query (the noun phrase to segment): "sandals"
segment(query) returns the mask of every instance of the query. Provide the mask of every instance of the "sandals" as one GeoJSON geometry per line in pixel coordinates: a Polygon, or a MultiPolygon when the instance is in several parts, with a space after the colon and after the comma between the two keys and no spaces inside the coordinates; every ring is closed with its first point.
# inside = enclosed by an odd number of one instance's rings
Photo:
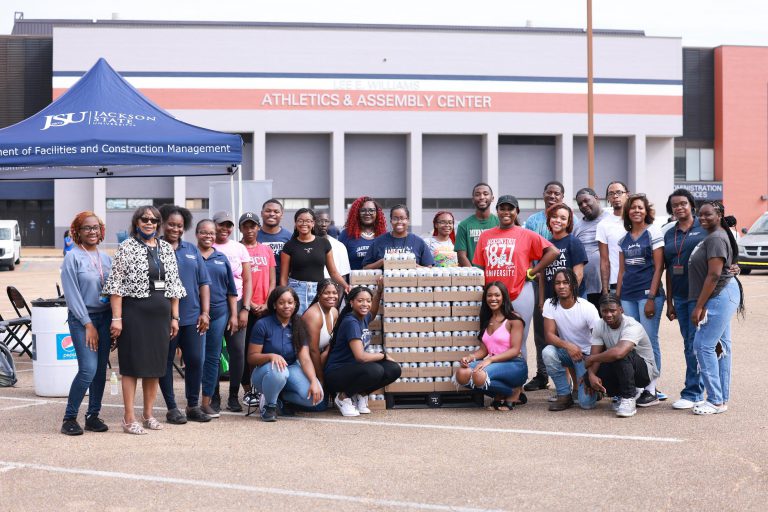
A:
{"type": "Polygon", "coordinates": [[[141,424],[137,420],[131,423],[127,423],[122,419],[122,427],[124,432],[129,434],[138,435],[144,435],[148,433],[143,429],[141,424]]]}
{"type": "Polygon", "coordinates": [[[143,423],[143,427],[152,430],[163,430],[163,425],[159,423],[159,421],[154,417],[144,418],[142,415],[143,423]]]}
{"type": "Polygon", "coordinates": [[[693,414],[698,415],[711,415],[723,413],[727,411],[727,405],[725,404],[718,406],[707,401],[706,400],[703,404],[695,405],[692,410],[693,414]]]}

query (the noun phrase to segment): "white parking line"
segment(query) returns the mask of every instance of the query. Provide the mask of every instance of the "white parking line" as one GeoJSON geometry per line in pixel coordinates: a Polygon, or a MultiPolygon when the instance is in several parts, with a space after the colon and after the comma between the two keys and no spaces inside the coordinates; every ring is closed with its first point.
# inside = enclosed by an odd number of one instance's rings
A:
{"type": "MultiPolygon", "coordinates": [[[[514,429],[482,427],[412,423],[378,421],[357,419],[296,417],[294,418],[284,418],[285,420],[328,423],[388,427],[414,429],[424,429],[473,432],[504,433],[508,434],[574,438],[585,438],[630,441],[667,443],[682,443],[685,439],[670,437],[638,436],[632,435],[613,434],[525,429],[514,429]]],[[[39,400],[0,396],[0,399],[41,402],[38,404],[66,404],[66,401],[54,400],[39,400]]],[[[226,411],[221,411],[222,416],[242,417],[243,413],[234,413],[226,411]]],[[[122,404],[102,404],[102,408],[123,408],[122,404]]],[[[163,411],[165,407],[155,407],[152,409],[163,411]]],[[[134,408],[138,410],[143,407],[138,405],[134,408]]]]}
{"type": "Polygon", "coordinates": [[[73,474],[106,478],[188,486],[192,487],[234,490],[262,494],[266,494],[304,498],[382,506],[399,509],[410,509],[467,512],[491,512],[498,509],[489,509],[465,507],[428,503],[381,499],[306,491],[268,487],[255,486],[203,480],[165,477],[157,475],[149,475],[88,469],[84,468],[74,468],[8,461],[0,461],[0,465],[4,465],[11,468],[28,469],[56,473],[73,474]]]}
{"type": "Polygon", "coordinates": [[[7,411],[11,410],[38,406],[42,405],[46,405],[49,403],[46,401],[42,400],[38,400],[31,403],[1,408],[0,407],[0,411],[7,411]]]}

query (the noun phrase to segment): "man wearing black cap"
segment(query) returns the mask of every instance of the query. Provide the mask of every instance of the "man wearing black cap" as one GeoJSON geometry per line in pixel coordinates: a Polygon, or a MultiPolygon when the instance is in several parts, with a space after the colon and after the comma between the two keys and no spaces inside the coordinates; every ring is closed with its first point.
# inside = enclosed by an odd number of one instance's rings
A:
{"type": "Polygon", "coordinates": [[[559,250],[541,235],[521,227],[518,219],[519,211],[518,199],[510,195],[504,195],[499,198],[496,208],[500,226],[484,231],[480,236],[472,264],[484,269],[486,285],[495,281],[500,281],[506,286],[515,311],[522,316],[525,322],[524,343],[526,339],[533,314],[535,298],[531,281],[559,256],[559,250]],[[531,269],[532,263],[538,261],[531,269]]]}
{"type": "Polygon", "coordinates": [[[242,235],[241,242],[249,254],[251,263],[251,282],[252,290],[250,308],[245,338],[245,370],[242,375],[241,383],[245,392],[243,402],[252,406],[258,399],[251,394],[251,369],[247,362],[247,354],[251,331],[257,320],[267,312],[267,298],[276,285],[276,264],[272,249],[267,245],[259,243],[257,238],[261,225],[258,215],[253,212],[244,212],[239,219],[239,228],[242,235]]]}

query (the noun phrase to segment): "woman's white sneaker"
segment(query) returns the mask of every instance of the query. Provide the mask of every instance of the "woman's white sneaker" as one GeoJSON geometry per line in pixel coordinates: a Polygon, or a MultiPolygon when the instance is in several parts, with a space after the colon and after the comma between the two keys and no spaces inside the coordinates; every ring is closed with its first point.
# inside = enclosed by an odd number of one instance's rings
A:
{"type": "Polygon", "coordinates": [[[695,402],[687,399],[681,398],[672,404],[672,409],[683,410],[692,409],[698,405],[703,405],[705,401],[699,401],[695,402]]]}
{"type": "Polygon", "coordinates": [[[368,395],[358,395],[353,395],[354,403],[356,408],[360,414],[370,414],[371,412],[368,406],[368,395]]]}
{"type": "Polygon", "coordinates": [[[352,417],[359,416],[360,413],[355,406],[350,398],[340,399],[340,394],[337,394],[334,400],[335,405],[339,410],[343,416],[348,417],[352,417]]]}
{"type": "Polygon", "coordinates": [[[727,411],[727,405],[723,404],[723,405],[718,406],[707,401],[702,404],[693,406],[693,414],[698,415],[710,415],[723,413],[727,411]]]}

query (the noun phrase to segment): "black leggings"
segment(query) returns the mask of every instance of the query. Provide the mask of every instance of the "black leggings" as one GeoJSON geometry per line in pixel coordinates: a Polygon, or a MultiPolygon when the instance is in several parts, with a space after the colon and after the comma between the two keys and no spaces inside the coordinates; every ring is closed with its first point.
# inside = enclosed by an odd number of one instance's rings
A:
{"type": "Polygon", "coordinates": [[[601,363],[598,369],[597,374],[600,378],[609,396],[618,396],[624,398],[633,398],[636,393],[636,388],[645,388],[650,382],[647,365],[644,359],[635,350],[631,350],[624,358],[608,363],[601,363]]]}
{"type": "MultiPolygon", "coordinates": [[[[225,330],[224,337],[229,358],[229,371],[230,375],[229,384],[229,396],[238,396],[240,383],[244,370],[245,356],[244,348],[246,335],[246,329],[244,328],[232,334],[225,330]]],[[[242,301],[237,301],[237,310],[240,312],[242,301]]]]}
{"type": "Polygon", "coordinates": [[[344,392],[348,397],[357,394],[366,395],[393,382],[401,376],[401,369],[400,364],[387,360],[362,363],[357,362],[348,364],[325,373],[325,383],[330,393],[344,392]]]}

